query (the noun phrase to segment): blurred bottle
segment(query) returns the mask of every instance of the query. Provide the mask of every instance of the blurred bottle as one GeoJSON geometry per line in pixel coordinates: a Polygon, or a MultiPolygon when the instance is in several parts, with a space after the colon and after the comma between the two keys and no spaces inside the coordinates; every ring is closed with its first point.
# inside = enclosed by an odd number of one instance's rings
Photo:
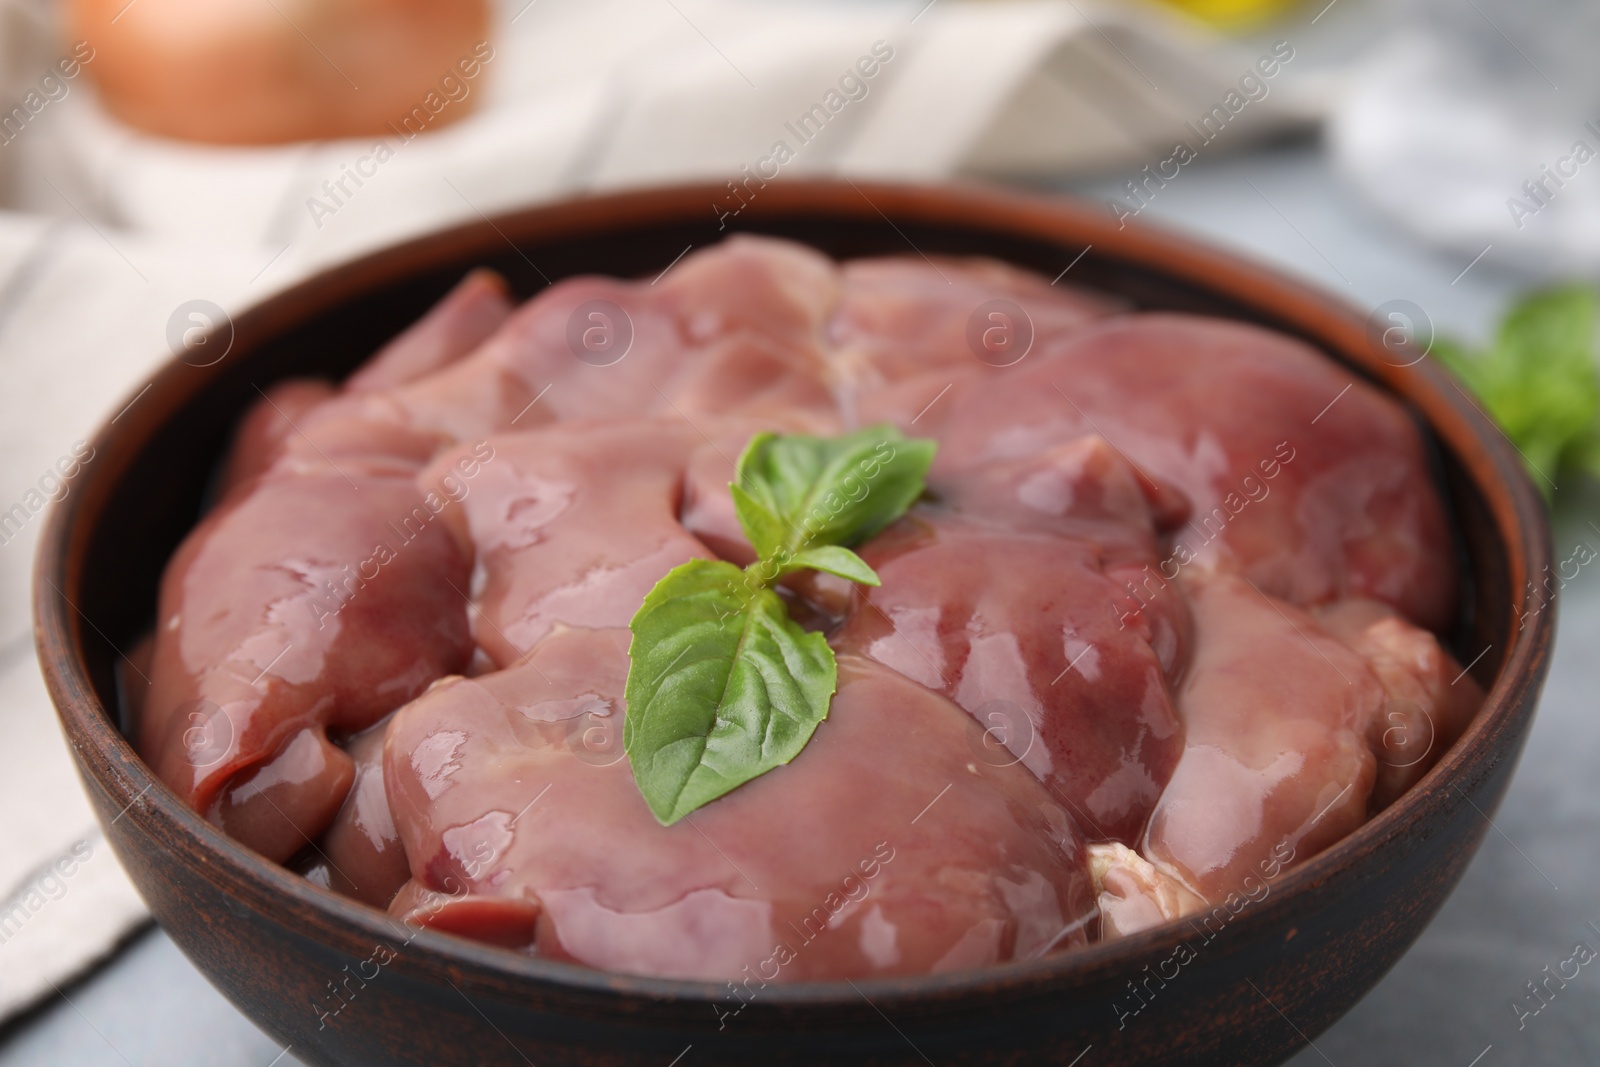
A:
{"type": "Polygon", "coordinates": [[[1594,55],[1600,36],[1600,2],[1585,0],[1412,0],[1399,6],[1400,18],[1375,43],[1349,76],[1328,128],[1328,143],[1338,168],[1402,227],[1463,256],[1462,264],[1486,257],[1480,270],[1516,266],[1540,276],[1600,275],[1600,78],[1594,55]]]}
{"type": "Polygon", "coordinates": [[[1301,0],[1164,0],[1171,6],[1179,9],[1193,17],[1223,29],[1245,29],[1265,21],[1297,5],[1301,0]]]}

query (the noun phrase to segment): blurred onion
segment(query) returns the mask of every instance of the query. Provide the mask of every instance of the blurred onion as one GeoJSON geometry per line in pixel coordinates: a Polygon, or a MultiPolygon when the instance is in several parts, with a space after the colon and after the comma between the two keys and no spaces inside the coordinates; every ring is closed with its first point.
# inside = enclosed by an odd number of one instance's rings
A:
{"type": "MultiPolygon", "coordinates": [[[[462,81],[457,64],[488,38],[488,0],[132,0],[68,0],[72,38],[87,40],[96,54],[86,69],[98,84],[106,109],[127,124],[167,137],[222,144],[257,144],[380,134],[397,125],[449,74],[462,81]]],[[[476,84],[472,96],[452,102],[433,118],[440,125],[465,115],[475,101],[476,84]]]]}

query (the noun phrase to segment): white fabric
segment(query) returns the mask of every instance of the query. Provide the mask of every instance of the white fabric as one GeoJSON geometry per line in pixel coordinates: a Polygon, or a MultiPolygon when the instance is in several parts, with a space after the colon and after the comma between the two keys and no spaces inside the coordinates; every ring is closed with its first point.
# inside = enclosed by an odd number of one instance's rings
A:
{"type": "MultiPolygon", "coordinates": [[[[330,211],[316,212],[307,203],[375,147],[369,140],[236,150],[174,145],[120,127],[102,112],[82,75],[0,151],[11,213],[0,213],[0,371],[6,404],[0,422],[0,512],[25,499],[46,471],[138,391],[166,355],[167,319],[178,305],[202,297],[234,311],[318,267],[408,235],[579,190],[694,178],[735,179],[784,141],[794,152],[782,175],[837,173],[934,179],[960,174],[1038,176],[1168,156],[1187,119],[1219,105],[1255,56],[1232,55],[1186,26],[1128,6],[1102,10],[1074,0],[936,0],[931,4],[614,0],[563,3],[508,0],[470,118],[407,143],[389,137],[390,158],[330,211]],[[880,42],[893,56],[804,144],[790,129],[880,42]]],[[[31,551],[42,521],[36,515],[0,553],[0,902],[24,919],[0,935],[0,1018],[20,1009],[109,951],[145,914],[94,825],[32,660],[28,600],[31,551]],[[89,852],[68,877],[51,865],[74,857],[89,852]]],[[[0,0],[0,105],[19,96],[63,51],[40,26],[35,0],[0,0]]],[[[1285,89],[1241,113],[1229,147],[1307,120],[1309,113],[1285,89]]]]}
{"type": "MultiPolygon", "coordinates": [[[[50,476],[77,441],[88,438],[97,422],[118,410],[148,379],[149,372],[166,357],[164,336],[170,310],[197,293],[218,293],[230,302],[248,295],[252,267],[235,251],[175,248],[123,234],[105,238],[83,225],[0,212],[0,371],[5,400],[0,436],[0,512],[38,501],[31,493],[59,492],[50,476]]],[[[0,1017],[22,1008],[106,953],[145,916],[145,910],[98,831],[50,705],[35,659],[30,624],[29,588],[33,550],[46,514],[31,512],[27,523],[0,536],[0,781],[0,1017]]]]}
{"type": "MultiPolygon", "coordinates": [[[[1187,119],[1222,101],[1254,56],[1233,56],[1194,29],[1128,4],[1096,10],[1072,0],[937,0],[912,21],[922,4],[755,2],[732,0],[587,0],[584,4],[533,3],[500,25],[493,57],[472,84],[471,116],[407,144],[395,135],[381,139],[395,155],[336,205],[322,187],[371,154],[378,139],[235,150],[174,144],[121,129],[96,106],[90,91],[74,92],[28,135],[17,179],[17,202],[26,208],[62,214],[64,198],[96,220],[141,231],[287,254],[273,269],[286,275],[415,233],[571,191],[697,178],[734,179],[783,140],[797,153],[784,175],[836,172],[935,179],[956,173],[1049,174],[1166,157],[1187,119]],[[878,41],[893,55],[814,140],[802,146],[786,125],[820,102],[878,41]],[[331,215],[309,206],[314,197],[335,209],[331,215]]],[[[1305,108],[1280,91],[1239,115],[1236,145],[1304,120],[1305,108]]]]}

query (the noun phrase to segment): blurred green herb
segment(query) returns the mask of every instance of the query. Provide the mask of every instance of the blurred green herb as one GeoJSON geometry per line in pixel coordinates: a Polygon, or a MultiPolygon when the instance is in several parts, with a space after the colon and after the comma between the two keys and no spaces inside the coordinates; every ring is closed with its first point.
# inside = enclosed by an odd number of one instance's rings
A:
{"type": "Polygon", "coordinates": [[[1594,357],[1598,299],[1594,291],[1581,285],[1538,291],[1523,298],[1506,315],[1491,346],[1478,352],[1440,338],[1431,350],[1474,391],[1484,407],[1516,444],[1548,499],[1561,469],[1581,469],[1600,476],[1600,375],[1594,357]]]}

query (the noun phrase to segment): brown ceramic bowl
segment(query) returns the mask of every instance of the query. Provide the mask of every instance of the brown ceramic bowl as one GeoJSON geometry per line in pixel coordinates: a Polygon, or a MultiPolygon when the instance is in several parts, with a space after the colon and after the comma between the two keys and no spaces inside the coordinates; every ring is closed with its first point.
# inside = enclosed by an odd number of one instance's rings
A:
{"type": "Polygon", "coordinates": [[[326,892],[236,844],[183,806],[134,752],[117,725],[117,654],[152,624],[156,583],[170,553],[196,518],[213,464],[256,387],[293,374],[342,375],[427,308],[468,268],[485,263],[505,273],[524,297],[553,279],[588,271],[645,277],[722,236],[713,209],[726,192],[709,184],[579,200],[462,226],[334,269],[236,316],[231,351],[210,367],[175,361],[94,440],[96,456],[52,515],[36,567],[37,648],[55,704],[106,835],[163,926],[195,964],[254,1022],[314,1064],[841,1064],[1150,1064],[1278,1064],[1349,1009],[1409,947],[1461,877],[1513,772],[1548,664],[1555,613],[1543,610],[1519,626],[1523,592],[1551,559],[1544,508],[1507,441],[1433,362],[1378,347],[1362,313],[1279,273],[1137,224],[1120,229],[1103,211],[1065,200],[975,189],[795,182],[771,184],[726,228],[793,237],[840,257],[874,254],[987,254],[1057,277],[1116,293],[1143,307],[1179,309],[1254,321],[1301,338],[1405,399],[1437,442],[1439,480],[1455,511],[1466,590],[1457,632],[1446,636],[1490,694],[1471,728],[1414,790],[1350,837],[1291,872],[1210,940],[1184,922],[1057,957],[935,977],[770,986],[723,1027],[718,1013],[736,1005],[725,986],[603,973],[398,926],[380,912],[326,892]],[[338,1016],[321,1017],[331,982],[353,992],[338,1016]],[[1195,957],[1180,968],[1171,962],[1185,940],[1195,957]]]}

